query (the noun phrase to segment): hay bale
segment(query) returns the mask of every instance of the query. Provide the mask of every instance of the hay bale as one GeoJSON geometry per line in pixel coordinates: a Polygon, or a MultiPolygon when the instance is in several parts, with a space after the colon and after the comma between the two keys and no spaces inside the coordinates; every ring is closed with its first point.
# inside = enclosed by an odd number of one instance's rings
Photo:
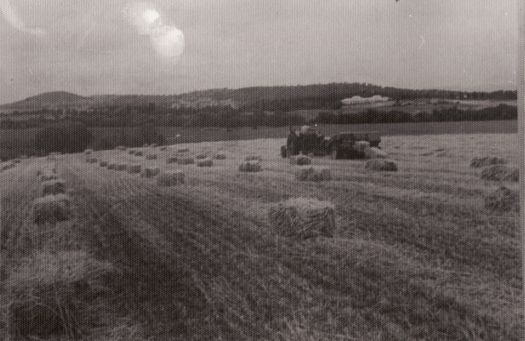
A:
{"type": "Polygon", "coordinates": [[[207,154],[201,153],[202,154],[198,154],[194,157],[198,160],[203,159],[205,159],[207,158],[207,154]]]}
{"type": "Polygon", "coordinates": [[[515,182],[519,181],[519,169],[515,167],[510,167],[503,165],[496,165],[485,168],[481,173],[481,177],[483,180],[494,181],[506,181],[515,182]]]}
{"type": "Polygon", "coordinates": [[[360,140],[362,141],[358,141],[354,142],[353,149],[358,152],[363,153],[365,153],[366,148],[370,148],[370,142],[368,141],[360,140]]]}
{"type": "Polygon", "coordinates": [[[240,164],[238,168],[240,172],[258,172],[262,170],[262,169],[261,165],[259,161],[245,161],[240,164]]]}
{"type": "Polygon", "coordinates": [[[114,149],[121,151],[125,151],[127,148],[124,146],[118,146],[114,149]]]}
{"type": "Polygon", "coordinates": [[[133,174],[137,174],[141,172],[142,168],[140,164],[130,164],[132,165],[127,165],[127,169],[128,173],[133,174]]]}
{"type": "Polygon", "coordinates": [[[160,169],[157,167],[146,167],[142,170],[141,175],[141,176],[147,178],[151,178],[156,176],[160,173],[160,169]]]}
{"type": "Polygon", "coordinates": [[[506,187],[502,186],[500,188],[485,197],[485,208],[492,211],[504,212],[513,211],[519,211],[519,193],[516,191],[512,191],[506,187]]]}
{"type": "Polygon", "coordinates": [[[215,154],[214,158],[217,160],[225,160],[227,157],[225,153],[219,152],[215,154]]]}
{"type": "Polygon", "coordinates": [[[88,157],[86,160],[87,163],[97,163],[98,161],[98,159],[94,157],[88,157]]]}
{"type": "Polygon", "coordinates": [[[327,201],[320,201],[316,199],[306,198],[293,198],[270,207],[268,211],[269,219],[276,231],[280,236],[304,239],[322,236],[327,237],[333,237],[336,228],[335,217],[335,209],[333,204],[327,201]]]}
{"type": "Polygon", "coordinates": [[[378,171],[390,171],[394,172],[398,170],[397,166],[395,162],[389,160],[379,159],[372,159],[366,162],[365,168],[369,170],[378,171]]]}
{"type": "Polygon", "coordinates": [[[93,150],[91,149],[86,149],[84,152],[85,155],[89,155],[93,153],[93,150]]]}
{"type": "Polygon", "coordinates": [[[117,164],[113,162],[109,162],[111,163],[108,163],[107,168],[111,170],[116,170],[117,166],[117,164]]]}
{"type": "Polygon", "coordinates": [[[164,172],[157,177],[157,184],[160,186],[174,186],[178,184],[183,184],[185,180],[185,175],[183,171],[181,170],[171,170],[164,172]]]}
{"type": "Polygon", "coordinates": [[[364,149],[365,158],[370,159],[383,158],[387,158],[387,153],[380,149],[376,147],[368,147],[364,149]]]}
{"type": "Polygon", "coordinates": [[[312,159],[310,157],[303,155],[292,155],[294,156],[290,156],[290,164],[295,165],[309,165],[312,163],[312,159]]]}
{"type": "Polygon", "coordinates": [[[148,154],[147,156],[146,154],[146,159],[149,160],[156,160],[157,158],[157,154],[148,154]]]}
{"type": "Polygon", "coordinates": [[[35,199],[33,202],[33,221],[38,224],[49,223],[53,223],[66,220],[71,216],[70,197],[64,194],[58,194],[56,195],[47,195],[43,197],[35,199]]]}
{"type": "Polygon", "coordinates": [[[116,166],[115,170],[120,171],[126,171],[128,167],[129,166],[125,163],[117,163],[116,166]]]}
{"type": "Polygon", "coordinates": [[[176,151],[180,153],[185,153],[189,152],[189,149],[187,148],[181,148],[176,151]]]}
{"type": "Polygon", "coordinates": [[[194,159],[192,158],[179,158],[177,161],[178,164],[181,165],[185,165],[192,164],[194,163],[194,159]]]}
{"type": "Polygon", "coordinates": [[[489,166],[494,165],[502,165],[508,163],[506,162],[508,161],[503,158],[497,157],[484,156],[486,157],[476,157],[471,160],[470,167],[477,168],[489,166]]]}
{"type": "Polygon", "coordinates": [[[262,161],[262,157],[257,155],[252,155],[245,157],[245,161],[262,161]]]}
{"type": "Polygon", "coordinates": [[[134,155],[137,156],[143,156],[144,155],[143,151],[135,151],[134,155]]]}
{"type": "Polygon", "coordinates": [[[65,181],[61,179],[54,179],[56,180],[51,180],[45,181],[41,183],[41,192],[42,196],[50,195],[61,194],[65,193],[66,186],[65,185],[65,181]]]}
{"type": "Polygon", "coordinates": [[[213,160],[208,158],[204,159],[200,159],[196,161],[197,168],[198,167],[212,167],[213,165],[213,160]]]}
{"type": "Polygon", "coordinates": [[[102,159],[99,163],[99,166],[103,167],[107,167],[108,166],[108,162],[106,161],[102,161],[102,159]]]}
{"type": "Polygon", "coordinates": [[[41,251],[33,254],[31,258],[23,259],[20,265],[13,270],[5,282],[4,302],[8,303],[3,307],[7,331],[12,340],[34,340],[51,339],[55,340],[78,339],[85,330],[81,330],[93,317],[93,298],[102,294],[105,290],[104,279],[115,270],[110,263],[98,261],[90,257],[83,251],[62,251],[55,253],[41,251]]]}
{"type": "Polygon", "coordinates": [[[168,157],[166,160],[166,163],[169,164],[173,163],[177,163],[178,159],[178,157],[176,156],[170,156],[172,157],[168,157]]]}
{"type": "Polygon", "coordinates": [[[332,179],[331,172],[329,168],[321,167],[300,167],[295,174],[296,179],[300,181],[312,181],[316,182],[323,181],[329,181],[332,179]]]}

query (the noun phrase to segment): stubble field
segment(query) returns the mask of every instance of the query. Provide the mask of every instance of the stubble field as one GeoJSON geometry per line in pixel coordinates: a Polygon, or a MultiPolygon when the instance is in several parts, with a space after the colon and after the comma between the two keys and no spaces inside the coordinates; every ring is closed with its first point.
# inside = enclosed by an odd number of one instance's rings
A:
{"type": "Polygon", "coordinates": [[[283,139],[213,142],[173,145],[162,151],[158,148],[135,148],[147,154],[157,153],[156,161],[117,150],[93,152],[91,156],[99,160],[157,166],[162,170],[179,169],[185,172],[186,183],[171,187],[159,187],[154,178],[149,179],[85,162],[86,156],[80,154],[22,160],[16,167],[0,173],[1,213],[1,294],[3,304],[0,335],[13,335],[10,307],[17,298],[8,289],[13,277],[20,278],[21,268],[39,257],[73,251],[81,252],[110,269],[99,281],[104,289],[67,310],[76,322],[63,329],[59,322],[55,335],[95,340],[198,340],[207,339],[240,340],[250,339],[281,340],[522,340],[522,286],[518,211],[496,212],[485,209],[484,198],[502,185],[517,191],[519,183],[482,181],[479,170],[468,166],[472,157],[499,156],[517,166],[517,135],[511,134],[384,136],[381,146],[398,165],[399,172],[374,172],[365,169],[365,161],[314,158],[312,164],[331,168],[333,180],[320,182],[300,182],[293,177],[296,167],[278,155],[283,139]],[[277,236],[268,218],[267,209],[280,201],[297,197],[316,198],[334,203],[337,226],[334,237],[299,240],[277,236]],[[36,226],[31,219],[31,202],[39,196],[38,170],[53,166],[64,181],[72,201],[72,215],[68,221],[36,226]],[[220,151],[227,156],[209,168],[165,163],[168,156],[207,154],[211,156],[220,151]],[[262,172],[240,173],[237,166],[248,155],[261,155],[262,172]],[[186,153],[176,153],[179,148],[189,148],[186,153]]]}

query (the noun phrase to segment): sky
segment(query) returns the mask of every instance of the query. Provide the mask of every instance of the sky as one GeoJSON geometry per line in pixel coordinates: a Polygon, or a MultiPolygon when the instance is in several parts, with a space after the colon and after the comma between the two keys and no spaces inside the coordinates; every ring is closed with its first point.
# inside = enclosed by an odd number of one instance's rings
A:
{"type": "Polygon", "coordinates": [[[300,0],[153,0],[148,2],[123,0],[0,0],[0,103],[12,102],[46,91],[68,91],[82,95],[107,94],[172,94],[211,88],[236,88],[249,86],[290,85],[335,82],[363,82],[386,86],[472,90],[516,89],[516,77],[518,28],[517,5],[515,0],[300,0]]]}

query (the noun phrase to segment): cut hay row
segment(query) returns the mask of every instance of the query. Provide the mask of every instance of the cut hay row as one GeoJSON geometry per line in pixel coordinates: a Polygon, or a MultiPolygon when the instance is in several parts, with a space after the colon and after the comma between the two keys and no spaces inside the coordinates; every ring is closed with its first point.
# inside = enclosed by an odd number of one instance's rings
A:
{"type": "Polygon", "coordinates": [[[176,156],[170,156],[172,157],[168,157],[166,160],[166,164],[168,164],[177,163],[178,161],[178,157],[176,156]]]}
{"type": "Polygon", "coordinates": [[[271,207],[268,211],[269,219],[276,231],[280,236],[304,239],[323,236],[324,237],[333,237],[336,228],[335,217],[335,209],[333,204],[327,201],[320,201],[316,199],[306,198],[294,198],[277,204],[271,207]]]}
{"type": "Polygon", "coordinates": [[[207,158],[207,154],[201,153],[203,154],[197,154],[195,157],[195,159],[199,160],[201,159],[205,159],[207,158]]]}
{"type": "Polygon", "coordinates": [[[189,148],[180,148],[176,151],[179,153],[186,153],[190,151],[189,148]]]}
{"type": "Polygon", "coordinates": [[[312,163],[312,159],[309,157],[305,155],[292,155],[294,156],[290,156],[289,160],[290,164],[295,165],[309,165],[312,163]]]}
{"type": "Polygon", "coordinates": [[[506,187],[502,186],[496,190],[485,197],[485,208],[491,211],[503,212],[514,211],[519,211],[519,192],[511,190],[506,187]]]}
{"type": "Polygon", "coordinates": [[[212,167],[213,165],[213,160],[208,158],[204,158],[206,159],[200,159],[196,161],[196,166],[199,167],[212,167]]]}
{"type": "Polygon", "coordinates": [[[179,158],[177,161],[178,164],[181,165],[187,165],[192,164],[194,163],[194,159],[192,158],[185,157],[183,158],[179,158]]]}
{"type": "Polygon", "coordinates": [[[5,171],[13,168],[16,167],[16,164],[12,162],[8,162],[3,164],[0,166],[0,171],[5,171]]]}
{"type": "Polygon", "coordinates": [[[146,159],[149,160],[156,160],[157,158],[157,154],[148,154],[147,156],[146,154],[146,159]]]}
{"type": "Polygon", "coordinates": [[[142,168],[143,167],[139,164],[129,164],[131,165],[127,165],[127,169],[128,173],[133,174],[139,174],[141,172],[142,168]]]}
{"type": "Polygon", "coordinates": [[[365,169],[366,169],[374,171],[387,171],[394,172],[398,170],[397,166],[395,162],[389,160],[379,159],[372,159],[366,162],[365,169]]]}
{"type": "Polygon", "coordinates": [[[219,152],[215,154],[214,158],[217,160],[225,160],[227,157],[225,153],[219,152]]]}
{"type": "Polygon", "coordinates": [[[483,169],[481,173],[481,179],[489,181],[504,181],[515,182],[519,181],[519,169],[516,167],[510,167],[503,165],[494,165],[483,169]]]}
{"type": "Polygon", "coordinates": [[[311,181],[315,182],[324,181],[329,181],[332,179],[331,172],[329,168],[321,167],[309,167],[301,166],[295,173],[295,178],[300,181],[311,181]]]}
{"type": "Polygon", "coordinates": [[[183,184],[185,181],[185,175],[183,171],[181,170],[170,170],[164,172],[157,177],[157,184],[160,186],[168,187],[170,186],[174,186],[179,184],[183,184]]]}
{"type": "Polygon", "coordinates": [[[470,163],[470,167],[474,168],[478,168],[495,165],[502,165],[507,163],[507,161],[503,158],[491,156],[486,156],[484,157],[476,157],[472,159],[470,163]]]}
{"type": "Polygon", "coordinates": [[[242,172],[258,172],[262,170],[262,169],[261,165],[259,161],[247,161],[243,162],[239,165],[238,170],[242,172]]]}

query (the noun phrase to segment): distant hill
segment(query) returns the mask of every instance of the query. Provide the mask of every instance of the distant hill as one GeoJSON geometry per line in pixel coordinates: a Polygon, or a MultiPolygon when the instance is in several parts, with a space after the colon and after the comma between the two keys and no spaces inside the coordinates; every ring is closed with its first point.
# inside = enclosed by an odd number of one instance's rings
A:
{"type": "Polygon", "coordinates": [[[384,87],[366,83],[331,83],[322,84],[287,86],[257,87],[250,87],[235,89],[212,89],[192,92],[175,95],[99,95],[86,97],[64,91],[48,92],[16,102],[0,106],[0,111],[4,112],[37,110],[42,109],[93,109],[105,107],[145,106],[152,105],[168,108],[174,108],[187,107],[198,108],[214,106],[227,106],[249,110],[280,110],[285,111],[318,108],[332,108],[339,105],[342,99],[354,96],[367,97],[377,95],[385,96],[395,100],[422,98],[427,98],[483,100],[487,99],[508,100],[517,98],[516,91],[474,92],[439,90],[434,89],[426,90],[406,89],[390,87],[384,87]]]}

